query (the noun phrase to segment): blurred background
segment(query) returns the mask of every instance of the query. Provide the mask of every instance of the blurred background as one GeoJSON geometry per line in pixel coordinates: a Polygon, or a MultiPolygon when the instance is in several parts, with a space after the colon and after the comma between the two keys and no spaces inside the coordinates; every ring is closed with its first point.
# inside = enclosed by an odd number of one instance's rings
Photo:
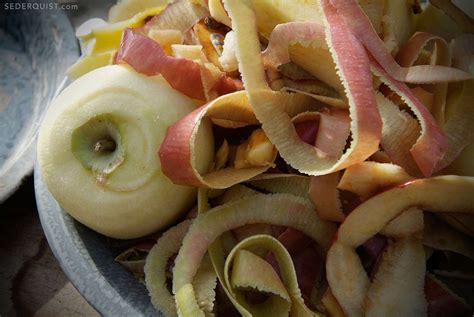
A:
{"type": "Polygon", "coordinates": [[[0,10],[0,316],[98,316],[97,312],[91,307],[73,287],[61,270],[49,247],[39,221],[34,192],[32,170],[35,159],[35,138],[38,125],[47,106],[64,80],[64,73],[67,68],[79,55],[79,47],[74,35],[75,29],[85,21],[93,17],[106,19],[108,10],[116,1],[110,0],[50,0],[24,1],[2,0],[0,10]]]}

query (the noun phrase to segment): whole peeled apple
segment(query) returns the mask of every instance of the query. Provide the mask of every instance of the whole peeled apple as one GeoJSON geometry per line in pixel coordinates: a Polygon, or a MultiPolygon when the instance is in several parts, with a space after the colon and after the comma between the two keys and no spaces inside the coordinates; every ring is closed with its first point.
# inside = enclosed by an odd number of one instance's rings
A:
{"type": "MultiPolygon", "coordinates": [[[[196,108],[196,102],[171,88],[161,76],[149,77],[139,74],[125,66],[114,65],[97,69],[85,75],[66,88],[52,103],[41,126],[38,143],[38,160],[40,173],[49,190],[64,210],[80,222],[98,232],[111,237],[125,239],[143,236],[168,226],[186,211],[195,200],[196,188],[175,185],[162,173],[157,152],[169,126],[196,108]]],[[[197,138],[199,153],[196,163],[198,169],[206,171],[214,153],[211,123],[200,126],[197,138]]]]}

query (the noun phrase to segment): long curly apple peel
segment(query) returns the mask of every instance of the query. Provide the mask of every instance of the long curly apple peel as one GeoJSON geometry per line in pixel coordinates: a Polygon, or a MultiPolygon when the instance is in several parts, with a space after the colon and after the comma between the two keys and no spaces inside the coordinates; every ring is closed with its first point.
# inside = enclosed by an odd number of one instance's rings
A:
{"type": "Polygon", "coordinates": [[[394,78],[399,81],[414,83],[429,83],[459,81],[472,79],[472,75],[461,70],[449,67],[433,65],[423,65],[406,68],[400,66],[386,49],[382,41],[374,29],[370,21],[356,1],[350,0],[331,0],[331,3],[337,8],[337,12],[343,17],[348,27],[353,34],[365,47],[369,51],[371,55],[384,69],[388,73],[394,78]]]}
{"type": "MultiPolygon", "coordinates": [[[[168,262],[173,256],[177,254],[182,244],[182,241],[188,230],[193,220],[188,219],[169,229],[159,238],[147,256],[144,270],[145,274],[145,283],[150,295],[152,304],[158,311],[162,312],[167,316],[177,316],[177,313],[173,296],[168,290],[167,283],[167,276],[168,262]]],[[[209,258],[206,255],[193,281],[193,285],[199,307],[208,314],[213,311],[217,278],[209,258]]]]}
{"type": "Polygon", "coordinates": [[[292,259],[285,247],[276,239],[268,235],[256,235],[243,240],[235,246],[229,254],[225,262],[225,285],[235,306],[243,316],[254,316],[263,314],[287,315],[291,310],[291,314],[297,316],[322,316],[322,314],[312,311],[305,305],[298,285],[296,273],[292,259]],[[280,296],[280,300],[273,299],[263,304],[255,305],[250,305],[246,302],[237,287],[242,287],[249,286],[259,291],[270,292],[280,296]],[[281,280],[270,265],[270,264],[262,259],[246,250],[246,249],[260,247],[272,252],[275,256],[281,273],[281,280]],[[263,273],[264,268],[276,275],[268,274],[265,276],[257,276],[263,273]],[[238,261],[239,257],[245,256],[245,260],[238,261]],[[230,275],[232,263],[232,275],[230,275]]]}
{"type": "Polygon", "coordinates": [[[369,279],[356,253],[355,249],[384,228],[388,223],[410,207],[416,207],[434,212],[459,212],[474,213],[474,195],[474,178],[457,176],[441,176],[424,179],[418,179],[386,191],[373,197],[354,209],[341,225],[338,230],[337,238],[329,250],[326,265],[328,282],[334,294],[347,314],[357,316],[362,316],[365,298],[370,284],[369,279]]]}
{"type": "Polygon", "coordinates": [[[209,74],[208,65],[202,65],[199,63],[188,59],[168,56],[158,42],[156,42],[144,34],[144,29],[132,29],[128,28],[124,30],[119,49],[116,56],[116,63],[126,63],[132,67],[138,72],[142,73],[148,76],[154,76],[160,74],[168,81],[173,88],[194,99],[205,100],[208,95],[218,95],[228,93],[239,90],[237,83],[228,78],[226,75],[222,74],[214,79],[211,86],[208,82],[213,74],[209,74]],[[184,72],[187,76],[181,76],[184,72]]]}
{"type": "MultiPolygon", "coordinates": [[[[373,196],[384,190],[407,182],[414,179],[409,175],[399,166],[389,163],[379,163],[370,161],[366,161],[347,168],[337,186],[337,188],[342,189],[356,193],[364,201],[369,199],[373,196]]],[[[384,236],[397,238],[406,237],[423,231],[423,212],[419,208],[413,207],[405,211],[386,225],[381,232],[384,236]]]]}
{"type": "MultiPolygon", "coordinates": [[[[360,56],[361,64],[351,66],[347,60],[342,69],[341,74],[348,68],[349,75],[352,79],[357,73],[358,83],[351,80],[349,84],[344,79],[349,95],[350,111],[352,119],[351,128],[353,140],[350,147],[341,158],[327,158],[316,148],[300,140],[287,114],[280,110],[291,101],[292,95],[271,91],[265,80],[262,59],[254,57],[260,55],[260,46],[255,26],[255,16],[251,5],[248,1],[242,2],[227,1],[225,6],[231,17],[233,29],[236,36],[237,46],[236,53],[245,87],[256,116],[270,140],[276,147],[282,157],[292,166],[304,173],[311,175],[323,175],[343,168],[365,159],[377,150],[380,137],[381,121],[376,109],[371,77],[367,70],[368,64],[367,58],[363,49],[354,39],[344,37],[348,32],[337,33],[336,36],[340,35],[344,38],[339,39],[338,54],[342,50],[348,50],[350,54],[356,54],[360,56]],[[346,40],[351,44],[349,51],[346,40]]],[[[338,27],[344,27],[339,22],[338,27]]]]}
{"type": "MultiPolygon", "coordinates": [[[[299,44],[297,50],[301,51],[308,48],[313,49],[320,49],[327,50],[327,46],[325,40],[324,28],[320,23],[312,22],[290,22],[277,25],[271,33],[268,46],[262,54],[262,60],[265,67],[271,69],[275,70],[281,65],[290,62],[290,47],[299,44]]],[[[308,95],[317,100],[336,108],[348,109],[348,107],[344,101],[338,98],[321,94],[310,93],[295,87],[285,87],[281,90],[286,91],[295,92],[308,95]]],[[[322,70],[319,70],[316,75],[322,76],[322,70]]],[[[296,54],[293,51],[293,56],[296,54]]],[[[321,61],[319,63],[325,63],[321,61]]]]}
{"type": "Polygon", "coordinates": [[[421,130],[421,134],[413,146],[410,151],[418,167],[424,176],[429,176],[434,172],[436,165],[442,158],[446,152],[448,146],[445,136],[434,120],[432,116],[421,102],[415,97],[411,91],[405,84],[394,79],[387,73],[374,61],[372,63],[372,70],[377,77],[391,89],[402,98],[402,99],[415,114],[419,122],[421,130]]]}
{"type": "Polygon", "coordinates": [[[422,175],[414,159],[410,154],[410,150],[420,136],[420,126],[417,120],[407,112],[402,110],[390,100],[386,98],[380,93],[376,93],[376,98],[383,123],[381,146],[384,151],[393,163],[403,168],[409,175],[416,176],[422,175]]]}
{"type": "MultiPolygon", "coordinates": [[[[320,220],[315,214],[311,205],[307,200],[289,194],[279,194],[267,195],[257,194],[216,207],[197,218],[186,235],[175,263],[173,282],[173,290],[175,294],[181,293],[182,288],[191,283],[199,265],[208,248],[223,232],[252,223],[266,223],[274,225],[284,225],[302,232],[319,243],[322,248],[326,249],[329,245],[335,229],[334,225],[320,220]],[[256,209],[260,209],[258,213],[254,213],[256,209]]],[[[188,297],[188,301],[194,300],[188,297]]]]}
{"type": "MultiPolygon", "coordinates": [[[[433,64],[443,66],[451,66],[451,56],[450,49],[447,42],[441,37],[425,32],[416,32],[401,48],[396,57],[396,61],[403,67],[410,67],[414,65],[418,58],[423,53],[423,49],[428,47],[429,44],[433,44],[433,51],[430,57],[429,65],[433,64]]],[[[445,120],[445,109],[446,97],[448,89],[448,82],[441,82],[430,85],[425,85],[422,87],[432,94],[432,101],[430,105],[425,104],[421,98],[420,100],[430,111],[438,124],[442,126],[445,120]]],[[[416,91],[414,89],[421,89],[421,87],[415,87],[412,91],[416,91]]],[[[417,98],[419,96],[415,94],[417,98]]]]}
{"type": "Polygon", "coordinates": [[[190,220],[186,220],[165,232],[150,251],[147,257],[145,267],[144,269],[146,286],[149,292],[153,306],[168,316],[175,316],[177,315],[173,297],[167,290],[166,281],[166,270],[168,259],[178,252],[182,242],[182,240],[188,229],[192,221],[190,220]]]}
{"type": "Polygon", "coordinates": [[[265,66],[275,69],[280,65],[290,62],[289,46],[298,43],[307,46],[312,45],[325,46],[325,41],[324,28],[321,24],[312,22],[289,22],[284,24],[280,24],[275,27],[271,33],[268,46],[262,54],[262,59],[265,66]]]}
{"type": "Polygon", "coordinates": [[[199,129],[202,124],[209,124],[210,120],[216,123],[224,123],[226,127],[240,127],[258,123],[249,104],[244,91],[225,95],[192,112],[185,117],[169,127],[167,133],[159,151],[159,155],[163,171],[174,183],[187,185],[202,186],[213,188],[226,188],[251,178],[266,171],[270,166],[257,167],[241,169],[237,169],[233,167],[229,167],[216,171],[205,174],[200,174],[196,167],[196,159],[200,154],[200,150],[197,144],[197,138],[199,129]]]}

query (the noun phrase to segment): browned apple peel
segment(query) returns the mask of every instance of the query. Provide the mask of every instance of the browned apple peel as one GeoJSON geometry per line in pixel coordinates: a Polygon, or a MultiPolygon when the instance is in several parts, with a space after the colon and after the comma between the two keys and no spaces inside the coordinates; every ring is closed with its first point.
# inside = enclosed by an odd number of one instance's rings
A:
{"type": "Polygon", "coordinates": [[[332,291],[345,311],[348,315],[360,316],[364,315],[366,295],[370,287],[370,281],[355,251],[356,248],[380,231],[391,221],[410,207],[416,207],[434,212],[459,212],[474,213],[474,178],[457,176],[440,176],[431,178],[415,180],[388,190],[369,199],[352,211],[339,228],[337,237],[329,251],[326,265],[328,281],[332,291]]]}

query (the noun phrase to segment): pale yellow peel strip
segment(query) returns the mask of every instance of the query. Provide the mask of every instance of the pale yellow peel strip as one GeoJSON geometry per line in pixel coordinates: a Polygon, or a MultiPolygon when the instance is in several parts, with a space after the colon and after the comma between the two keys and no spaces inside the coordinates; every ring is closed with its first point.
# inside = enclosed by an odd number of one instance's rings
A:
{"type": "Polygon", "coordinates": [[[304,176],[287,174],[276,174],[274,178],[270,178],[273,174],[264,174],[263,176],[267,176],[267,178],[254,179],[247,182],[254,187],[273,193],[287,193],[292,194],[299,197],[308,198],[309,178],[304,176]]]}
{"type": "MultiPolygon", "coordinates": [[[[168,316],[177,316],[177,313],[173,297],[168,290],[166,278],[166,272],[168,265],[168,260],[178,252],[182,244],[183,238],[192,222],[192,220],[185,220],[167,231],[160,237],[155,245],[150,251],[146,259],[144,270],[145,274],[145,283],[150,295],[153,306],[159,311],[168,316]]],[[[215,294],[214,290],[216,285],[216,275],[210,261],[209,257],[205,257],[193,281],[193,286],[196,291],[197,305],[209,315],[212,311],[215,294]]]]}
{"type": "MultiPolygon", "coordinates": [[[[266,223],[276,225],[284,225],[299,230],[315,240],[324,250],[328,247],[332,238],[335,226],[329,223],[321,221],[316,215],[311,205],[303,199],[290,195],[285,194],[263,195],[258,194],[217,207],[197,218],[186,236],[175,263],[173,286],[175,294],[182,292],[182,287],[191,284],[201,261],[210,245],[224,232],[250,223],[266,223]]],[[[187,299],[188,302],[196,302],[192,297],[187,299]]],[[[216,257],[215,261],[222,261],[223,257],[216,257]]],[[[177,300],[177,305],[183,305],[177,300]]]]}
{"type": "MultiPolygon", "coordinates": [[[[225,262],[225,281],[226,285],[230,291],[235,297],[233,301],[237,302],[239,306],[236,306],[242,314],[246,316],[247,310],[251,311],[253,316],[286,316],[285,311],[290,305],[286,306],[284,302],[273,300],[273,304],[279,307],[272,307],[268,305],[261,307],[254,305],[243,304],[241,301],[242,297],[235,288],[235,281],[241,282],[241,286],[247,284],[251,284],[258,290],[274,293],[287,301],[291,301],[291,310],[292,316],[322,316],[319,312],[314,312],[307,308],[301,296],[301,292],[297,283],[296,272],[291,257],[288,252],[280,242],[274,238],[268,235],[255,235],[240,242],[231,252],[225,262]],[[242,252],[246,252],[247,258],[252,259],[252,262],[262,268],[268,264],[267,270],[273,270],[273,273],[266,273],[266,278],[262,277],[254,277],[262,283],[256,284],[242,276],[237,278],[232,271],[232,279],[229,279],[231,266],[233,263],[235,271],[236,257],[242,256],[242,252]],[[277,260],[281,273],[282,281],[275,275],[272,267],[266,262],[261,259],[255,259],[256,255],[251,256],[244,250],[257,246],[262,247],[273,253],[277,260]],[[239,309],[246,306],[246,311],[239,309]],[[262,261],[267,264],[259,262],[262,261]]],[[[246,270],[252,270],[251,265],[244,269],[241,268],[243,274],[246,270]]],[[[255,270],[253,274],[258,274],[259,270],[255,270]]]]}
{"type": "Polygon", "coordinates": [[[337,186],[337,188],[355,193],[360,196],[362,200],[366,200],[379,192],[380,190],[404,183],[413,179],[404,169],[397,165],[389,163],[381,163],[369,161],[366,161],[352,166],[346,169],[337,186]]]}
{"type": "Polygon", "coordinates": [[[176,254],[181,246],[183,237],[184,237],[192,221],[193,220],[186,220],[165,232],[150,251],[147,257],[144,269],[146,286],[149,292],[153,306],[159,311],[168,316],[176,316],[177,314],[173,297],[167,289],[166,280],[166,271],[169,258],[176,254]]]}
{"type": "Polygon", "coordinates": [[[411,175],[416,176],[420,175],[419,169],[411,155],[410,150],[420,136],[420,127],[417,121],[406,112],[400,110],[393,102],[386,98],[381,94],[377,92],[376,98],[383,123],[381,146],[395,164],[399,165],[411,175]]]}
{"type": "Polygon", "coordinates": [[[291,306],[291,301],[290,297],[278,275],[270,264],[258,256],[238,246],[235,247],[229,255],[226,260],[224,272],[225,276],[225,286],[232,297],[231,299],[234,305],[243,316],[288,316],[291,306]],[[246,302],[243,290],[250,288],[259,292],[263,292],[269,295],[269,298],[259,305],[253,305],[246,302]]]}
{"type": "MultiPolygon", "coordinates": [[[[414,179],[409,175],[399,166],[388,163],[382,163],[367,161],[352,166],[346,169],[338,185],[338,188],[350,191],[359,195],[362,200],[366,200],[373,196],[379,192],[388,188],[402,184],[414,179]]],[[[420,232],[423,228],[423,211],[414,207],[407,210],[387,224],[381,232],[384,235],[390,237],[405,237],[420,232]]]]}

